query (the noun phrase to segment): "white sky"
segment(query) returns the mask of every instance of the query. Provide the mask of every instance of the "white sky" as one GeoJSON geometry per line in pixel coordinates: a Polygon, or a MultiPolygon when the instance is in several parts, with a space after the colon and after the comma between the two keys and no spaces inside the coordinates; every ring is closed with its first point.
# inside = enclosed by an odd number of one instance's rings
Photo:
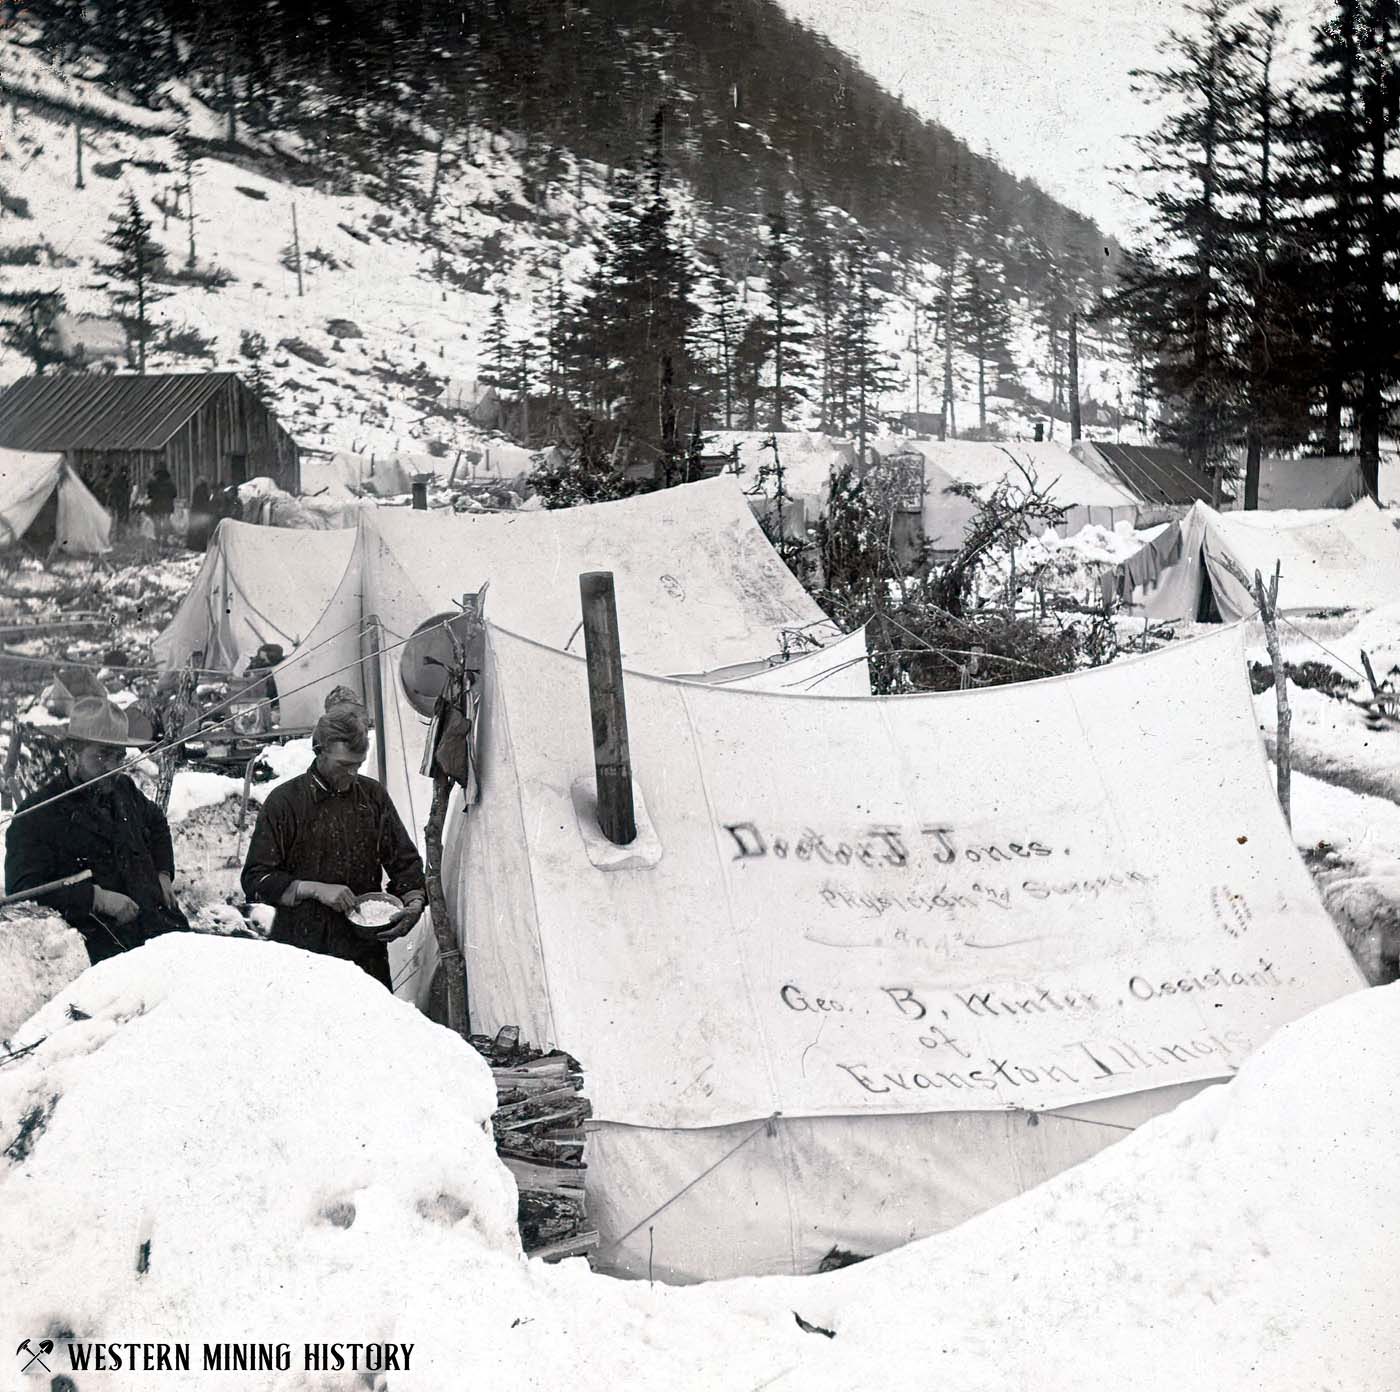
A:
{"type": "MultiPolygon", "coordinates": [[[[1127,137],[1150,130],[1153,117],[1131,90],[1130,69],[1155,64],[1157,41],[1189,18],[1182,0],[779,0],[788,14],[828,37],[916,111],[943,124],[979,151],[989,152],[1016,174],[1030,177],[1067,203],[1097,218],[1106,230],[1126,238],[1136,215],[1136,203],[1112,187],[1113,167],[1132,159],[1127,137]]],[[[1319,0],[1281,0],[1285,15],[1307,13],[1319,0]]]]}

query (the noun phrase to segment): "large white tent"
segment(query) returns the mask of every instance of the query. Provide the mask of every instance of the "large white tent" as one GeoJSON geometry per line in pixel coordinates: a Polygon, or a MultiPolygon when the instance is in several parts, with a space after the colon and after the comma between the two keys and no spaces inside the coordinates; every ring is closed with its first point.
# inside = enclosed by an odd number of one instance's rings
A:
{"type": "MultiPolygon", "coordinates": [[[[594,569],[614,572],[626,662],[644,671],[688,674],[694,681],[802,687],[838,696],[870,691],[862,635],[843,637],[779,559],[759,527],[735,478],[723,477],[618,501],[561,510],[494,514],[439,514],[400,509],[365,509],[357,532],[296,534],[297,541],[335,535],[353,539],[353,550],[338,568],[330,561],[318,569],[323,613],[279,678],[285,722],[300,701],[314,717],[332,685],[344,682],[384,715],[382,774],[408,827],[421,829],[430,805],[430,784],[418,773],[426,724],[398,681],[403,641],[430,619],[456,612],[460,598],[489,584],[486,616],[561,650],[582,652],[578,574],[594,569]],[[360,664],[362,622],[374,619],[385,650],[376,661],[360,664]],[[785,653],[799,654],[787,667],[774,662],[785,653]],[[804,654],[813,641],[824,649],[804,654]]],[[[402,993],[421,997],[431,977],[433,940],[422,930],[390,952],[402,993]]]]}
{"type": "Polygon", "coordinates": [[[612,847],[597,827],[586,672],[581,660],[495,628],[489,633],[480,804],[453,818],[447,872],[467,962],[474,1030],[510,1024],[581,1059],[595,1116],[588,1135],[589,1199],[606,1269],[673,1280],[812,1270],[834,1249],[870,1254],[954,1225],[1076,1163],[1211,1080],[1227,1078],[1272,1029],[1362,984],[1292,845],[1273,795],[1252,711],[1239,629],[1085,674],[967,694],[828,700],[703,686],[629,673],[625,684],[640,834],[630,847],[612,847]],[[1141,777],[1145,751],[1154,770],[1150,794],[1141,777]]]}
{"type": "Polygon", "coordinates": [[[50,501],[56,497],[52,545],[54,552],[75,555],[95,555],[110,550],[110,516],[59,453],[0,449],[0,551],[15,545],[22,540],[50,501]]]}
{"type": "Polygon", "coordinates": [[[1400,599],[1400,535],[1393,517],[1366,498],[1348,508],[1220,513],[1200,502],[1150,545],[1167,564],[1142,567],[1141,558],[1131,558],[1121,566],[1123,591],[1131,587],[1132,609],[1156,621],[1193,620],[1208,613],[1210,599],[1218,616],[1228,622],[1252,614],[1256,607],[1249,590],[1257,570],[1267,581],[1280,566],[1279,607],[1292,612],[1351,609],[1368,610],[1400,599]]]}

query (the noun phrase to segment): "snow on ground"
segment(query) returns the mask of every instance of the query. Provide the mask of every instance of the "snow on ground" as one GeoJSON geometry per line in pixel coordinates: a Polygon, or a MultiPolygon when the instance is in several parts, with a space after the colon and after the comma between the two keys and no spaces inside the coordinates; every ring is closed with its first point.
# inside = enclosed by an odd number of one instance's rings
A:
{"type": "MultiPolygon", "coordinates": [[[[228,1377],[197,1370],[203,1340],[288,1341],[292,1371],[239,1376],[238,1387],[448,1389],[475,1384],[523,1388],[864,1389],[910,1380],[949,1391],[1130,1388],[1137,1392],[1392,1392],[1400,1383],[1400,1347],[1391,1336],[1398,1223],[1387,1197],[1399,1183],[1400,986],[1356,993],[1281,1031],[1228,1084],[1209,1089],[1072,1171],[952,1231],[825,1277],[752,1279],[677,1290],[593,1276],[581,1260],[550,1267],[521,1259],[513,1231],[514,1191],[484,1128],[495,1094],[475,1052],[346,964],[267,944],[176,935],[97,966],[64,990],[15,1037],[35,1050],[0,1067],[0,1229],[0,1304],[14,1338],[191,1340],[195,1356],[182,1388],[227,1387],[228,1377]],[[323,1339],[412,1343],[411,1371],[381,1379],[302,1373],[302,1344],[323,1339]]],[[[128,1374],[79,1376],[81,1392],[134,1386],[128,1374]]],[[[46,1384],[5,1370],[15,1392],[46,1384]]]]}
{"type": "Polygon", "coordinates": [[[1324,902],[1368,980],[1374,982],[1393,979],[1395,959],[1400,958],[1400,806],[1386,798],[1366,795],[1295,772],[1291,780],[1292,826],[1295,843],[1306,854],[1324,902]]]}
{"type": "MultiPolygon", "coordinates": [[[[1369,727],[1363,710],[1347,701],[1330,697],[1318,690],[1299,688],[1291,683],[1288,694],[1291,717],[1292,765],[1300,771],[1361,791],[1400,802],[1400,731],[1393,727],[1374,730],[1369,727]]],[[[1254,696],[1255,711],[1272,754],[1275,743],[1277,720],[1276,698],[1272,688],[1254,696]]]]}
{"type": "Polygon", "coordinates": [[[90,965],[81,936],[57,916],[18,906],[0,911],[0,1042],[8,1039],[26,1020],[90,965]]]}

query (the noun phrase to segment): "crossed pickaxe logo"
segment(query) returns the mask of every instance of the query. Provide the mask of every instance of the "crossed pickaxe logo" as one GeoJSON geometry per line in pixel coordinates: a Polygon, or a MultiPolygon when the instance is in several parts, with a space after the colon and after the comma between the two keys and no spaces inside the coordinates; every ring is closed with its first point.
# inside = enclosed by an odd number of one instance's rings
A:
{"type": "Polygon", "coordinates": [[[52,1353],[55,1343],[50,1339],[40,1340],[37,1349],[32,1346],[28,1338],[21,1342],[16,1351],[17,1356],[22,1356],[27,1352],[30,1356],[29,1360],[20,1371],[26,1372],[37,1362],[46,1372],[51,1371],[43,1360],[43,1356],[52,1353]]]}

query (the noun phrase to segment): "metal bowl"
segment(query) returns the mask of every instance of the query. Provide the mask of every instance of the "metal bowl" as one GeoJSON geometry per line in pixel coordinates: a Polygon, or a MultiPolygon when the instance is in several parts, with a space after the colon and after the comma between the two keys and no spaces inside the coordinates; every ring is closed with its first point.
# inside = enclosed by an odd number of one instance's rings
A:
{"type": "Polygon", "coordinates": [[[387,927],[387,923],[370,925],[358,920],[355,916],[362,906],[373,903],[388,904],[398,913],[404,906],[400,899],[385,891],[376,891],[356,897],[354,908],[346,915],[347,921],[358,935],[367,940],[376,940],[379,934],[387,927]]]}

